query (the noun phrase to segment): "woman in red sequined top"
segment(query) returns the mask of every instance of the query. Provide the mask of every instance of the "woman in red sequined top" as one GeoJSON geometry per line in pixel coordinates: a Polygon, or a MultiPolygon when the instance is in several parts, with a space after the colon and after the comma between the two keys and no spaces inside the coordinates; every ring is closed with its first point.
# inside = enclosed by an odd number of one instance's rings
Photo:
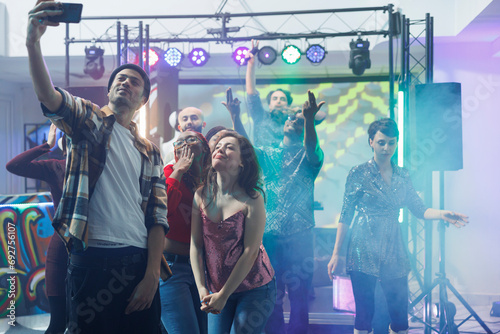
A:
{"type": "Polygon", "coordinates": [[[161,319],[164,326],[169,334],[183,333],[202,334],[207,333],[207,316],[199,307],[199,297],[189,259],[189,254],[191,230],[191,215],[194,192],[202,183],[206,170],[210,165],[210,151],[208,143],[204,136],[200,133],[192,131],[186,131],[181,133],[174,143],[175,163],[166,165],[164,169],[167,188],[167,217],[170,229],[166,236],[164,251],[164,255],[174,275],[166,281],[160,280],[161,319]]]}
{"type": "Polygon", "coordinates": [[[209,333],[261,333],[274,307],[276,296],[274,272],[262,243],[262,239],[266,220],[264,200],[260,186],[260,169],[253,147],[247,139],[233,132],[225,132],[219,139],[212,154],[212,166],[209,170],[206,182],[195,194],[193,205],[191,233],[191,245],[190,256],[197,287],[201,298],[201,310],[207,312],[209,333]]]}

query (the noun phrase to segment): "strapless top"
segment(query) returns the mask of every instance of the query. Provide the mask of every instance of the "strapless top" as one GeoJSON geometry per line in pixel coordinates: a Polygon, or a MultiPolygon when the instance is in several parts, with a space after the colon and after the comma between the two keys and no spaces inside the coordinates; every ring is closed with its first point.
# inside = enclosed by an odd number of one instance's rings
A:
{"type": "MultiPolygon", "coordinates": [[[[213,292],[217,292],[221,290],[229,277],[233,269],[243,252],[244,248],[245,213],[241,210],[221,221],[214,222],[207,217],[201,208],[201,212],[206,272],[206,278],[207,288],[213,292]]],[[[274,276],[274,270],[271,265],[269,258],[262,244],[261,244],[257,258],[249,273],[235,291],[238,292],[249,290],[262,286],[270,282],[274,276]]]]}

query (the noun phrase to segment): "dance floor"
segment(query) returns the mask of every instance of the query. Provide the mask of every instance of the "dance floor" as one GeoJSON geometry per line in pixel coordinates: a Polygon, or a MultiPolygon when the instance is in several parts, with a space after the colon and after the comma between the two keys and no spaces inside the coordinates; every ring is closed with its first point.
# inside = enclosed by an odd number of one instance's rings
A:
{"type": "MultiPolygon", "coordinates": [[[[332,287],[316,287],[314,293],[310,301],[310,328],[308,334],[345,334],[353,332],[354,314],[347,312],[337,312],[333,310],[332,299],[332,287]]],[[[17,326],[13,327],[9,326],[4,318],[0,320],[0,333],[17,334],[28,334],[43,333],[48,324],[49,318],[49,314],[42,314],[40,315],[18,317],[17,321],[17,326]]],[[[494,334],[500,332],[500,317],[494,317],[490,316],[491,303],[487,305],[479,305],[470,304],[473,309],[494,334]]],[[[472,317],[459,327],[459,332],[463,334],[468,333],[487,333],[472,317]]],[[[454,302],[457,308],[457,313],[455,317],[455,324],[459,324],[470,315],[468,312],[458,301],[453,300],[450,296],[450,301],[454,302]]],[[[423,325],[417,321],[410,321],[410,334],[419,334],[424,332],[423,325]]],[[[434,326],[438,326],[438,317],[433,322],[434,326]]],[[[288,303],[285,301],[284,309],[288,311],[288,303]]],[[[285,312],[285,319],[288,320],[288,312],[285,312]]]]}

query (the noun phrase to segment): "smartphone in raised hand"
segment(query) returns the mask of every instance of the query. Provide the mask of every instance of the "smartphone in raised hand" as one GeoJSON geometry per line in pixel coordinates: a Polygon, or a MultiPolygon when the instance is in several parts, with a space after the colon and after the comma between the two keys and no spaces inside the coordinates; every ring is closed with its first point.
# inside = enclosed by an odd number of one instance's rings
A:
{"type": "Polygon", "coordinates": [[[61,7],[54,7],[54,9],[63,9],[63,14],[54,16],[49,16],[47,19],[52,22],[71,23],[80,23],[82,10],[83,5],[79,3],[61,3],[61,7]]]}

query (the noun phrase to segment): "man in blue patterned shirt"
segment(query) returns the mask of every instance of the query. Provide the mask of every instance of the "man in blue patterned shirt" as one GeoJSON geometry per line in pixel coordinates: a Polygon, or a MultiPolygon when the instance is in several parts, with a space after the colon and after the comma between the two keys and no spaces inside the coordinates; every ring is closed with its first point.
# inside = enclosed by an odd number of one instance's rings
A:
{"type": "Polygon", "coordinates": [[[33,86],[44,113],[69,139],[65,184],[61,201],[53,222],[54,227],[66,243],[70,256],[67,284],[69,303],[67,333],[160,333],[160,303],[158,289],[164,235],[168,232],[165,181],[159,149],[147,140],[139,136],[136,124],[131,121],[136,111],[147,102],[150,91],[150,82],[148,76],[139,66],[128,64],[120,66],[112,73],[108,85],[109,105],[101,108],[89,101],[74,96],[52,84],[41,50],[40,41],[48,26],[59,25],[48,20],[50,16],[62,14],[56,2],[39,0],[34,8],[30,11],[26,43],[33,86]]]}
{"type": "Polygon", "coordinates": [[[263,242],[276,273],[277,291],[277,299],[275,307],[266,327],[266,333],[307,333],[308,323],[308,296],[312,281],[314,258],[313,251],[314,203],[314,182],[323,164],[323,152],[320,147],[314,123],[315,116],[324,102],[317,104],[313,93],[308,91],[309,100],[304,104],[302,112],[290,116],[285,123],[283,140],[278,147],[267,146],[257,150],[264,176],[263,181],[266,194],[266,225],[263,242]],[[287,289],[291,309],[288,330],[285,330],[283,311],[283,299],[287,289]]]}

